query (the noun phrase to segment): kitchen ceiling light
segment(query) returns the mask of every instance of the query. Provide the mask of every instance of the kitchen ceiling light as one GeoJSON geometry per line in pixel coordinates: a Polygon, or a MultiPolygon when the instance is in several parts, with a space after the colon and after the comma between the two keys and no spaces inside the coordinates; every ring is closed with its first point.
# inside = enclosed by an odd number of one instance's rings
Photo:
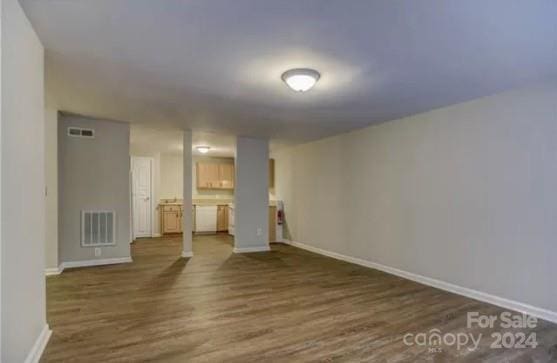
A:
{"type": "Polygon", "coordinates": [[[208,146],[197,146],[196,148],[200,153],[204,154],[208,153],[208,152],[210,149],[210,147],[208,146]]]}
{"type": "Polygon", "coordinates": [[[284,82],[293,90],[299,92],[305,92],[311,89],[316,83],[320,77],[320,73],[312,69],[300,68],[296,69],[291,69],[283,73],[281,77],[284,82]]]}

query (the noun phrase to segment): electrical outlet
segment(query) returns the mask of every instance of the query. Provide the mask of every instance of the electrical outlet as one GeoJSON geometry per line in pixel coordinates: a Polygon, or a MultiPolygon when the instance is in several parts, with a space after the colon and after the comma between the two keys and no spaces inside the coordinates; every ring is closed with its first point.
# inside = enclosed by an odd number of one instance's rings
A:
{"type": "Polygon", "coordinates": [[[99,247],[95,248],[94,253],[95,253],[95,257],[100,257],[102,253],[102,252],[101,248],[97,248],[99,247]]]}
{"type": "Polygon", "coordinates": [[[258,235],[256,236],[261,236],[262,234],[262,229],[260,228],[258,228],[256,234],[258,235]]]}

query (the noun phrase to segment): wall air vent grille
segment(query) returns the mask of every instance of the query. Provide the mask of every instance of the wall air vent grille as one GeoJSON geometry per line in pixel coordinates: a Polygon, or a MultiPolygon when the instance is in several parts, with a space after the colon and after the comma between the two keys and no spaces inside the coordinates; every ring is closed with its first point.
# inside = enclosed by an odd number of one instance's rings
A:
{"type": "Polygon", "coordinates": [[[115,245],[115,230],[116,226],[115,221],[115,211],[81,211],[81,245],[84,247],[115,245]]]}
{"type": "Polygon", "coordinates": [[[95,136],[95,132],[93,129],[89,129],[76,127],[68,127],[68,136],[72,137],[87,138],[94,138],[95,136]]]}

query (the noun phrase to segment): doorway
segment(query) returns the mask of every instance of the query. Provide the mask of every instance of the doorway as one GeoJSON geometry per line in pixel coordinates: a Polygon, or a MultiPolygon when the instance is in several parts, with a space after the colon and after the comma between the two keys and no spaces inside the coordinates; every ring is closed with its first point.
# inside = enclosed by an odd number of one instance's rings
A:
{"type": "Polygon", "coordinates": [[[153,159],[149,157],[137,157],[133,156],[131,160],[132,180],[132,221],[133,239],[141,237],[152,237],[152,220],[153,212],[152,189],[152,177],[153,159]]]}

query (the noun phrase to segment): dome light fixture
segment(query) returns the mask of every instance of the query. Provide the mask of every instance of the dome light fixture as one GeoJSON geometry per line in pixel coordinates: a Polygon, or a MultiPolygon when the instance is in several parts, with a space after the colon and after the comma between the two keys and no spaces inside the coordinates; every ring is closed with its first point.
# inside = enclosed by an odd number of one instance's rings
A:
{"type": "Polygon", "coordinates": [[[209,152],[210,148],[209,146],[197,146],[196,148],[198,152],[201,152],[199,153],[205,154],[209,152]]]}
{"type": "Polygon", "coordinates": [[[284,72],[281,77],[284,82],[293,90],[297,92],[305,92],[311,89],[316,83],[320,77],[320,73],[315,70],[306,68],[298,68],[294,69],[291,69],[284,72]]]}

